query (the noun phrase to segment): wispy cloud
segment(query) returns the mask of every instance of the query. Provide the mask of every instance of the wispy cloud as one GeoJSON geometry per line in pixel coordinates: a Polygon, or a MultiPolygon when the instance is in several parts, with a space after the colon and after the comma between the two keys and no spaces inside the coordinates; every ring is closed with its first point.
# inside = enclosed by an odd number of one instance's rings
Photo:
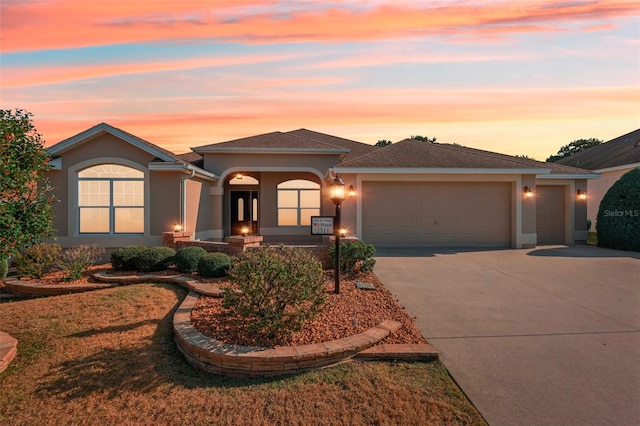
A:
{"type": "Polygon", "coordinates": [[[80,2],[74,0],[42,1],[35,2],[2,2],[2,48],[3,52],[60,48],[65,48],[137,42],[155,42],[161,40],[185,40],[214,39],[250,43],[271,43],[317,41],[375,40],[431,34],[495,34],[555,31],[568,24],[578,21],[595,23],[606,18],[636,16],[640,7],[640,2],[623,0],[606,0],[595,2],[550,2],[546,1],[437,3],[433,5],[416,3],[370,3],[368,7],[355,8],[348,2],[336,2],[322,8],[289,8],[285,13],[278,3],[255,1],[241,2],[241,12],[232,13],[230,7],[238,9],[238,2],[165,1],[155,2],[94,1],[80,2]]]}

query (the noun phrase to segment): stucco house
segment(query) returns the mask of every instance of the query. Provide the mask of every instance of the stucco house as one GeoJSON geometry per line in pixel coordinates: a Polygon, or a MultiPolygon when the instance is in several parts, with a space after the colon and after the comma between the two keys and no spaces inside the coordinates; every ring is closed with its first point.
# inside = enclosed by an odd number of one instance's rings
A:
{"type": "Polygon", "coordinates": [[[608,190],[620,177],[629,171],[640,166],[640,129],[631,132],[558,161],[557,163],[589,170],[601,175],[600,179],[588,181],[588,192],[587,215],[592,221],[594,232],[597,225],[597,215],[601,201],[608,190]]]}
{"type": "Polygon", "coordinates": [[[275,132],[192,148],[190,153],[177,155],[120,129],[102,123],[49,147],[52,167],[49,176],[59,202],[54,205],[57,240],[64,246],[95,243],[108,248],[137,244],[150,246],[162,244],[162,233],[173,230],[178,225],[199,240],[221,241],[227,236],[240,234],[242,225],[249,227],[249,233],[262,236],[265,242],[321,242],[324,237],[310,234],[311,216],[333,216],[335,209],[329,194],[330,183],[338,173],[347,186],[353,186],[358,195],[347,199],[342,206],[342,221],[349,234],[380,247],[414,246],[531,248],[539,244],[570,244],[586,241],[587,204],[576,193],[587,189],[587,182],[599,175],[575,167],[541,162],[449,144],[431,143],[407,139],[383,148],[303,129],[286,132],[275,132]]]}

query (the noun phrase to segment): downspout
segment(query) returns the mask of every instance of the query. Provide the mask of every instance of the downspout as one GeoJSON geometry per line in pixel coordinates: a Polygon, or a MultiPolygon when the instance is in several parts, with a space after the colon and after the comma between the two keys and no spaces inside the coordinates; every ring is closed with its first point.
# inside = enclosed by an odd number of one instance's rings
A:
{"type": "Polygon", "coordinates": [[[195,170],[191,170],[190,176],[186,177],[185,176],[181,177],[180,192],[181,203],[180,210],[180,224],[183,232],[186,232],[186,217],[187,211],[186,213],[187,203],[187,194],[186,181],[193,178],[195,175],[195,170]]]}

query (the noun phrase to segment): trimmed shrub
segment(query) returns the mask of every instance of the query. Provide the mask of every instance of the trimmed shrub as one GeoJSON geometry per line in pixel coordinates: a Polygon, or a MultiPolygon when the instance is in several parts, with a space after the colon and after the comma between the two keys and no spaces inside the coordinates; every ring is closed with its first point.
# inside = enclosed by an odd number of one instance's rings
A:
{"type": "Polygon", "coordinates": [[[128,246],[117,249],[113,252],[112,252],[110,257],[112,266],[116,271],[131,271],[136,269],[136,262],[139,256],[146,248],[143,246],[128,246]]]}
{"type": "Polygon", "coordinates": [[[44,275],[53,270],[60,258],[62,247],[57,244],[52,244],[38,243],[26,248],[16,255],[14,261],[18,274],[24,277],[33,278],[42,278],[44,275]]]}
{"type": "Polygon", "coordinates": [[[635,168],[625,174],[615,183],[609,189],[601,201],[597,217],[597,238],[599,246],[623,250],[640,251],[640,168],[635,168]]]}
{"type": "Polygon", "coordinates": [[[65,277],[65,281],[71,281],[80,279],[88,267],[100,261],[102,255],[105,251],[105,249],[94,244],[90,246],[84,245],[73,247],[64,251],[63,252],[58,262],[58,267],[66,272],[65,277]]]}
{"type": "MultiPolygon", "coordinates": [[[[353,275],[373,271],[376,262],[373,258],[376,250],[374,246],[363,242],[359,240],[345,240],[340,243],[340,271],[345,274],[349,274],[353,275]]],[[[331,264],[335,266],[335,245],[329,246],[329,255],[331,259],[331,264]]]]}
{"type": "Polygon", "coordinates": [[[205,278],[217,278],[226,276],[231,265],[231,259],[227,254],[223,253],[214,252],[204,254],[198,263],[198,274],[205,278]]]}
{"type": "Polygon", "coordinates": [[[194,246],[187,246],[189,247],[184,247],[178,250],[175,256],[174,262],[178,271],[184,273],[192,273],[198,271],[198,264],[200,260],[207,252],[202,247],[194,246]]]}
{"type": "Polygon", "coordinates": [[[137,256],[135,263],[135,269],[144,272],[160,271],[168,268],[173,261],[176,251],[170,247],[158,246],[146,248],[137,256]]]}
{"type": "Polygon", "coordinates": [[[230,271],[231,278],[238,286],[237,290],[228,288],[223,292],[223,306],[240,319],[240,323],[249,333],[262,335],[269,339],[289,336],[292,332],[301,330],[305,322],[315,317],[325,303],[325,289],[321,263],[309,252],[303,249],[294,247],[266,247],[241,253],[234,257],[230,271]]]}

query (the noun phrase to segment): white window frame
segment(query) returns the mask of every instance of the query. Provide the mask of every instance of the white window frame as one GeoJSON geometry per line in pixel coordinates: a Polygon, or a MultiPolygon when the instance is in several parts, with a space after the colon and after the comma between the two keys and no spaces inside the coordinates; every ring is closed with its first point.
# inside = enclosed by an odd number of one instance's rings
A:
{"type": "MultiPolygon", "coordinates": [[[[67,177],[69,194],[68,203],[68,220],[67,225],[71,235],[78,237],[87,236],[108,237],[145,236],[150,236],[150,203],[149,178],[149,170],[141,165],[130,160],[114,157],[102,157],[81,162],[69,168],[67,177]],[[102,164],[113,164],[125,166],[139,171],[143,173],[144,187],[144,233],[113,233],[113,224],[111,220],[109,233],[80,233],[79,199],[78,186],[79,178],[78,173],[82,170],[102,164]]],[[[128,177],[123,180],[133,180],[128,177]]]]}
{"type": "Polygon", "coordinates": [[[320,214],[321,208],[321,185],[309,179],[291,179],[279,183],[276,188],[277,192],[277,226],[283,228],[291,228],[310,227],[310,224],[306,225],[301,225],[301,217],[302,219],[301,211],[310,209],[306,207],[301,207],[301,193],[308,191],[316,191],[318,196],[318,202],[317,213],[310,216],[316,216],[320,214]],[[297,207],[280,207],[280,192],[295,192],[297,196],[297,207]],[[284,225],[280,223],[280,210],[296,210],[296,225],[284,225]],[[307,181],[312,183],[318,185],[318,188],[279,188],[280,185],[292,181],[300,181],[307,181]]]}

